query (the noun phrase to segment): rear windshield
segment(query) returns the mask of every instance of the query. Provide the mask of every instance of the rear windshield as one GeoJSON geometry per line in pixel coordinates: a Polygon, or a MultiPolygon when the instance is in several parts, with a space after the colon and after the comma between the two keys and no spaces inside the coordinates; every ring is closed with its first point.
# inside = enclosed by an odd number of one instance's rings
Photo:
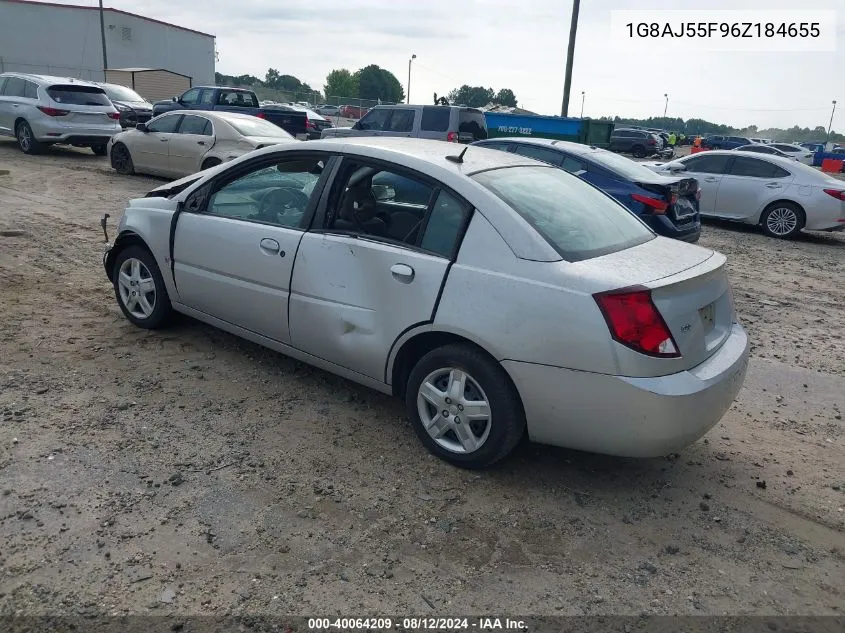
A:
{"type": "Polygon", "coordinates": [[[244,136],[251,137],[271,137],[292,139],[293,137],[283,129],[265,120],[255,117],[253,118],[240,118],[224,119],[238,132],[244,136]]]}
{"type": "Polygon", "coordinates": [[[596,151],[582,155],[586,158],[592,160],[616,174],[633,181],[638,182],[652,182],[655,178],[655,172],[640,164],[623,156],[607,151],[596,151]]]}
{"type": "Polygon", "coordinates": [[[472,109],[461,109],[459,116],[459,127],[458,132],[460,141],[472,142],[488,138],[486,122],[484,115],[480,110],[472,109]],[[472,136],[471,140],[468,135],[472,136]],[[466,135],[466,139],[462,138],[466,135]]]}
{"type": "Polygon", "coordinates": [[[473,178],[509,205],[536,229],[568,262],[579,261],[619,251],[654,239],[653,232],[613,199],[579,178],[553,167],[521,166],[490,170],[476,174],[473,178]]]}
{"type": "Polygon", "coordinates": [[[111,106],[112,104],[102,88],[95,87],[68,85],[55,85],[47,88],[47,92],[51,99],[56,102],[67,105],[100,106],[111,106]]]}

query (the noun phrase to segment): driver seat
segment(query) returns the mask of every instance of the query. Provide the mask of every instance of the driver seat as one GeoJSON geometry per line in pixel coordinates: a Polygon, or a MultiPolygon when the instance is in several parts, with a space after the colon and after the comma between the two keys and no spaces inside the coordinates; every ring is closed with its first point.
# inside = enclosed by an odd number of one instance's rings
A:
{"type": "Polygon", "coordinates": [[[377,202],[367,180],[365,180],[347,188],[343,196],[337,218],[334,223],[334,228],[341,230],[354,231],[364,230],[367,234],[385,237],[387,233],[387,225],[382,219],[376,216],[377,210],[377,202]]]}

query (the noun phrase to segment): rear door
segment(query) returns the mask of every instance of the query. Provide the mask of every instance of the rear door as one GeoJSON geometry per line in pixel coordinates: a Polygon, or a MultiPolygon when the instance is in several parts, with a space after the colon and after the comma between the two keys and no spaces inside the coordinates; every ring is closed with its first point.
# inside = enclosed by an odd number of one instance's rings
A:
{"type": "Polygon", "coordinates": [[[736,156],[719,187],[716,202],[716,214],[722,217],[744,220],[750,219],[756,222],[762,209],[770,202],[781,197],[794,178],[789,172],[777,165],[761,159],[744,156],[736,156]]]}
{"type": "Polygon", "coordinates": [[[182,113],[173,113],[160,116],[150,122],[147,126],[147,132],[133,135],[129,147],[132,159],[139,171],[152,174],[167,176],[174,174],[170,165],[169,148],[170,142],[175,135],[182,117],[182,113]]]}
{"type": "MultiPolygon", "coordinates": [[[[386,364],[390,350],[401,333],[415,325],[431,321],[441,287],[469,217],[470,207],[453,194],[426,178],[393,165],[374,163],[356,158],[345,158],[328,198],[323,220],[318,215],[319,227],[304,236],[299,250],[291,284],[290,321],[292,344],[304,351],[376,380],[385,381],[386,364]],[[426,200],[422,220],[400,240],[390,236],[389,231],[399,217],[379,220],[371,206],[376,194],[371,184],[377,175],[384,182],[414,181],[415,200],[426,200]]],[[[404,213],[399,208],[390,214],[404,213]]]]}
{"type": "Polygon", "coordinates": [[[424,106],[422,110],[419,137],[424,138],[442,140],[447,140],[447,135],[449,131],[451,112],[451,108],[444,106],[424,106]]]}
{"type": "Polygon", "coordinates": [[[704,152],[682,161],[686,168],[686,174],[695,178],[698,182],[701,193],[699,208],[701,215],[719,215],[716,211],[716,201],[720,185],[734,157],[722,154],[712,154],[704,152]]]}
{"type": "Polygon", "coordinates": [[[211,148],[214,143],[213,126],[211,121],[204,116],[192,114],[184,114],[176,133],[170,136],[169,147],[169,166],[173,173],[182,176],[191,174],[200,170],[203,157],[211,148]]]}
{"type": "Polygon", "coordinates": [[[17,117],[22,111],[22,104],[25,92],[26,83],[23,79],[15,77],[0,78],[0,100],[0,133],[7,135],[15,135],[14,124],[17,117]]]}

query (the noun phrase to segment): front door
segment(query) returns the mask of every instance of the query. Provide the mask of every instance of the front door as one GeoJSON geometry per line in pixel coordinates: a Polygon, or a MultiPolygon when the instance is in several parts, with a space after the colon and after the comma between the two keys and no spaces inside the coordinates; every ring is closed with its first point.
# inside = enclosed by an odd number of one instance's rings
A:
{"type": "Polygon", "coordinates": [[[165,176],[172,175],[169,156],[169,143],[174,136],[183,115],[179,113],[170,113],[159,116],[148,124],[146,132],[138,132],[133,135],[130,150],[133,162],[138,171],[165,176]]]}
{"type": "Polygon", "coordinates": [[[180,302],[203,313],[277,341],[289,344],[288,303],[291,275],[298,247],[314,205],[325,165],[323,156],[312,154],[295,157],[269,158],[212,184],[208,192],[199,190],[185,201],[185,210],[179,215],[174,242],[174,277],[180,302]]]}
{"type": "Polygon", "coordinates": [[[711,154],[704,152],[682,161],[686,168],[685,174],[697,179],[701,193],[699,207],[701,215],[717,215],[716,208],[716,200],[720,185],[734,157],[722,154],[711,154]]]}
{"type": "Polygon", "coordinates": [[[354,136],[378,136],[383,132],[390,117],[391,111],[389,108],[374,108],[362,117],[353,127],[355,131],[354,136]]]}
{"type": "Polygon", "coordinates": [[[770,202],[780,198],[794,178],[789,172],[775,164],[760,159],[738,155],[730,167],[729,171],[723,178],[718,191],[716,203],[716,211],[718,216],[734,219],[756,219],[762,209],[770,202]]]}
{"type": "Polygon", "coordinates": [[[176,134],[171,135],[169,143],[169,159],[170,167],[173,173],[180,176],[190,175],[200,170],[203,157],[211,148],[214,143],[214,139],[211,120],[200,115],[184,114],[176,134]]]}
{"type": "Polygon", "coordinates": [[[345,158],[339,174],[332,187],[325,216],[317,230],[307,233],[301,242],[291,284],[290,325],[293,345],[309,353],[374,379],[384,381],[388,355],[395,341],[409,327],[432,320],[438,295],[469,215],[469,207],[454,195],[418,175],[345,158]]]}

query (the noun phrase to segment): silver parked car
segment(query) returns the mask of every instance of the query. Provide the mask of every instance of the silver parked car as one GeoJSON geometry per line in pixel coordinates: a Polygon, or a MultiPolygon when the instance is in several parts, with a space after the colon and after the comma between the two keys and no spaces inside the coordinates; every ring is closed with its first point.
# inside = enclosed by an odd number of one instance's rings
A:
{"type": "Polygon", "coordinates": [[[780,143],[772,143],[768,145],[774,148],[805,164],[812,164],[814,152],[806,148],[796,144],[780,143]]]}
{"type": "Polygon", "coordinates": [[[0,74],[0,135],[15,136],[23,153],[36,154],[48,145],[60,143],[81,147],[90,147],[95,154],[105,156],[107,143],[112,135],[121,131],[120,115],[101,87],[93,83],[67,78],[9,72],[0,74]]]}
{"type": "Polygon", "coordinates": [[[120,174],[144,173],[168,177],[182,177],[223,163],[259,148],[284,142],[298,142],[288,133],[274,124],[250,115],[231,112],[192,111],[176,111],[163,114],[145,124],[138,124],[135,128],[116,135],[109,141],[108,150],[112,166],[120,174]]]}
{"type": "Polygon", "coordinates": [[[701,190],[700,214],[762,226],[763,231],[769,236],[781,238],[795,238],[803,229],[826,231],[845,231],[845,183],[824,173],[790,158],[735,150],[713,150],[695,154],[667,163],[643,163],[659,173],[689,175],[697,179],[701,190]]]}
{"type": "Polygon", "coordinates": [[[205,172],[163,186],[128,204],[103,264],[125,318],[144,329],[160,327],[177,311],[406,401],[409,418],[423,443],[436,455],[461,467],[483,467],[509,454],[526,431],[533,441],[617,455],[658,457],[697,440],[722,417],[739,391],[746,371],[748,340],[736,317],[722,254],[658,236],[616,201],[570,173],[522,156],[479,147],[458,148],[445,142],[410,139],[357,139],[271,146],[205,172]]]}

